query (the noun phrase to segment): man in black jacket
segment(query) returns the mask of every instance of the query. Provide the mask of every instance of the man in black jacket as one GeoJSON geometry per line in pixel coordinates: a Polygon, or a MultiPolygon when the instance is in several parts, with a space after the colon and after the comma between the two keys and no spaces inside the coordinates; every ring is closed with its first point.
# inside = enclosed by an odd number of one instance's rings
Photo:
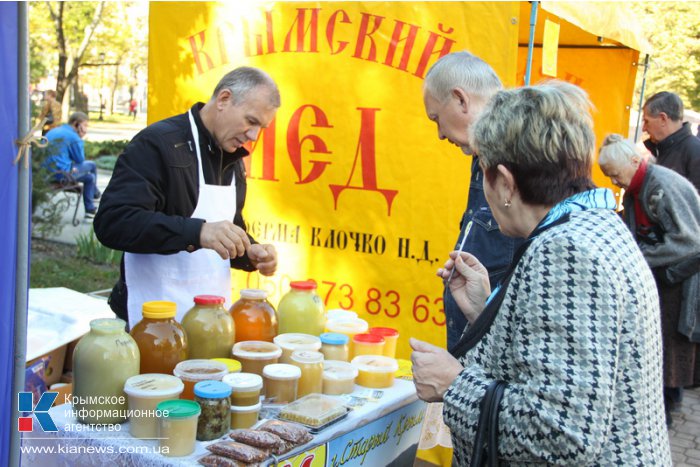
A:
{"type": "Polygon", "coordinates": [[[689,122],[683,123],[684,110],[682,101],[676,94],[664,91],[653,95],[645,102],[643,110],[643,129],[650,137],[643,143],[656,158],[657,164],[675,171],[689,180],[700,193],[700,141],[692,135],[689,122]]]}
{"type": "Polygon", "coordinates": [[[222,78],[208,103],[196,103],[188,112],[154,123],[135,136],[118,160],[94,222],[95,234],[104,245],[124,252],[121,265],[121,276],[110,297],[111,308],[132,326],[141,319],[141,306],[146,300],[174,300],[178,306],[177,315],[178,321],[192,305],[193,296],[203,294],[224,296],[230,304],[230,267],[272,276],[276,270],[277,254],[273,244],[259,244],[247,233],[242,214],[246,193],[246,175],[242,158],[249,154],[243,145],[258,138],[260,131],[272,121],[280,104],[279,88],[267,74],[255,68],[241,67],[230,72],[222,78]]]}

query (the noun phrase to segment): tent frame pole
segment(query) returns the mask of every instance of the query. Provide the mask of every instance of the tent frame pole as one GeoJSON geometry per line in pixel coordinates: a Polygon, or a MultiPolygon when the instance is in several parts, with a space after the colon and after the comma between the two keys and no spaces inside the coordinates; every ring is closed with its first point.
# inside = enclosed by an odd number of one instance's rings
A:
{"type": "Polygon", "coordinates": [[[641,130],[640,125],[642,117],[645,88],[650,56],[647,53],[645,56],[643,77],[641,87],[639,101],[638,112],[636,125],[634,139],[634,143],[638,142],[641,130]]]}
{"type": "MultiPolygon", "coordinates": [[[[17,163],[18,173],[18,192],[16,277],[14,321],[15,326],[14,335],[14,368],[12,396],[12,424],[16,423],[19,416],[18,405],[15,401],[15,395],[24,390],[25,382],[28,294],[29,260],[29,196],[31,192],[30,181],[30,169],[21,160],[17,163]]],[[[18,125],[19,135],[25,135],[30,129],[29,98],[28,94],[29,82],[29,67],[28,4],[24,2],[18,2],[18,125]]],[[[20,467],[20,451],[21,437],[19,431],[12,426],[11,431],[9,466],[14,467],[20,467]]]]}
{"type": "Polygon", "coordinates": [[[529,87],[531,79],[531,74],[532,62],[534,47],[535,29],[537,22],[537,17],[539,1],[533,1],[531,2],[530,25],[529,38],[526,71],[524,79],[524,85],[529,87]]]}

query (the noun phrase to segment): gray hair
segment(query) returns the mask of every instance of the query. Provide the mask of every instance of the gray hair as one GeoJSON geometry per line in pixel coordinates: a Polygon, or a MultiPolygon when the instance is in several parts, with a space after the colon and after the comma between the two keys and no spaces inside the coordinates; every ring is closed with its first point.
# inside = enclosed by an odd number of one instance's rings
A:
{"type": "Polygon", "coordinates": [[[684,108],[683,103],[679,96],[672,92],[662,91],[651,96],[644,104],[644,108],[649,115],[656,118],[661,112],[666,113],[671,120],[677,122],[682,120],[684,113],[684,108]]]}
{"type": "Polygon", "coordinates": [[[592,105],[585,91],[574,85],[560,81],[553,80],[539,85],[499,91],[490,101],[483,113],[472,127],[471,134],[488,182],[492,183],[496,179],[497,165],[502,164],[512,172],[523,202],[540,205],[552,205],[577,193],[594,187],[591,177],[592,162],[595,140],[590,112],[592,105]]]}
{"type": "Polygon", "coordinates": [[[633,144],[618,134],[609,134],[604,140],[599,150],[598,164],[600,165],[617,164],[626,164],[632,161],[633,158],[639,156],[638,152],[633,144]]]}
{"type": "Polygon", "coordinates": [[[72,126],[89,120],[89,119],[88,115],[83,112],[79,111],[76,111],[71,114],[68,121],[68,124],[72,126]]]}
{"type": "Polygon", "coordinates": [[[212,99],[216,98],[222,89],[227,89],[233,94],[233,105],[239,104],[245,100],[253,89],[259,86],[264,86],[270,89],[270,105],[275,108],[279,108],[281,102],[278,87],[272,78],[266,73],[259,69],[251,67],[239,67],[226,74],[218,83],[212,95],[212,99]]]}
{"type": "Polygon", "coordinates": [[[424,80],[423,89],[440,102],[444,102],[449,96],[452,89],[459,88],[466,92],[488,98],[503,87],[499,78],[491,66],[478,57],[466,51],[461,51],[447,54],[434,63],[427,73],[424,80]]]}

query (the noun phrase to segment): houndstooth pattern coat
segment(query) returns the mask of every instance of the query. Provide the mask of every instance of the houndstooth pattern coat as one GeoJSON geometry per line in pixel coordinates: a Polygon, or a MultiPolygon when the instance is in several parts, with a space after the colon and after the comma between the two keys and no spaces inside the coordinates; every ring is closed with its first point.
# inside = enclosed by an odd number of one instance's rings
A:
{"type": "Polygon", "coordinates": [[[452,432],[455,465],[468,465],[482,397],[489,383],[497,378],[508,382],[499,417],[499,458],[504,465],[532,464],[581,466],[596,465],[647,466],[672,464],[663,408],[659,302],[654,279],[629,230],[612,210],[592,209],[573,213],[569,221],[546,230],[536,237],[517,265],[496,318],[486,335],[460,362],[465,368],[444,395],[444,420],[452,432]]]}

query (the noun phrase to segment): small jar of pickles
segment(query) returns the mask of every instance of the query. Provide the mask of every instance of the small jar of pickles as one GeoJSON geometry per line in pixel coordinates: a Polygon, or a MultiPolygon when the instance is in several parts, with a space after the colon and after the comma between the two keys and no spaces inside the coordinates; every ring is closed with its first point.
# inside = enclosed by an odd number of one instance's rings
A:
{"type": "Polygon", "coordinates": [[[240,292],[240,299],[233,304],[229,310],[230,314],[235,322],[237,341],[246,341],[251,340],[272,342],[274,337],[278,332],[278,322],[276,310],[267,300],[268,294],[267,290],[257,289],[242,289],[240,292]]]}
{"type": "Polygon", "coordinates": [[[231,390],[230,386],[220,381],[203,381],[195,384],[194,388],[195,400],[201,408],[201,412],[197,426],[197,440],[204,441],[212,440],[220,437],[226,434],[230,428],[230,400],[231,390]]]}

